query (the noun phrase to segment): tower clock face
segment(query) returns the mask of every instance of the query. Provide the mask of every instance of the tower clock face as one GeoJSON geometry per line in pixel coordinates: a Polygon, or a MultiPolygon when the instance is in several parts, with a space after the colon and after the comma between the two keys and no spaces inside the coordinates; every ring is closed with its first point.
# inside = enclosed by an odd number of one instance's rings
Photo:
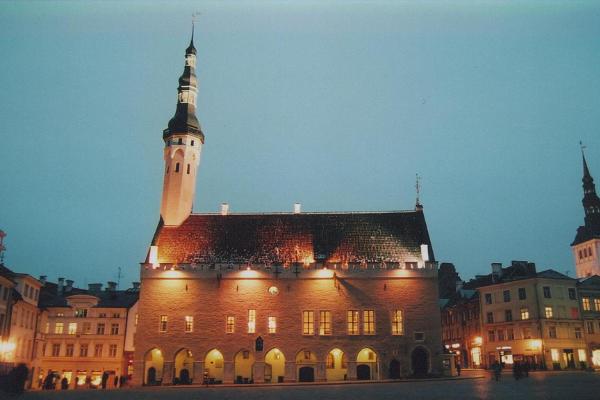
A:
{"type": "Polygon", "coordinates": [[[270,294],[274,296],[278,294],[279,293],[279,289],[275,286],[271,286],[268,290],[270,294]]]}

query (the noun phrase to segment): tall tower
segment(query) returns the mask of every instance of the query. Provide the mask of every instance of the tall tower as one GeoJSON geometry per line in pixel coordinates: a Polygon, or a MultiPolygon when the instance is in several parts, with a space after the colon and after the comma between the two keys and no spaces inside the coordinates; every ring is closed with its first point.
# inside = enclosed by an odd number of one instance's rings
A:
{"type": "Polygon", "coordinates": [[[165,225],[181,225],[191,213],[195,192],[196,176],[200,160],[201,147],[204,143],[204,136],[197,118],[195,114],[197,94],[197,81],[195,73],[196,61],[196,50],[193,44],[194,31],[192,28],[192,37],[189,45],[185,53],[185,64],[184,71],[179,80],[177,106],[175,114],[168,123],[168,127],[163,132],[163,139],[165,143],[164,154],[165,169],[161,209],[161,216],[165,225]]]}
{"type": "Polygon", "coordinates": [[[576,274],[578,278],[594,275],[600,275],[600,199],[596,192],[594,181],[590,173],[582,147],[583,169],[583,179],[582,177],[584,195],[582,202],[585,214],[585,224],[579,227],[574,241],[571,245],[575,261],[576,269],[576,274]]]}

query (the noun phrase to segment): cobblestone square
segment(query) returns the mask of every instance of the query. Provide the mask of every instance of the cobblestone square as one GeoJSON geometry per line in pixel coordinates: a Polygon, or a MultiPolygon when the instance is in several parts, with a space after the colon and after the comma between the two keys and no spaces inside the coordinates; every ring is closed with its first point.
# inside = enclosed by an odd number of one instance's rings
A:
{"type": "Polygon", "coordinates": [[[156,399],[198,400],[227,399],[262,400],[280,399],[293,400],[336,399],[352,400],[367,399],[371,400],[424,399],[464,400],[475,399],[565,399],[590,400],[600,398],[600,374],[580,372],[532,372],[529,377],[516,382],[510,374],[504,373],[499,382],[494,382],[486,372],[466,371],[464,379],[389,382],[383,383],[329,384],[323,385],[308,384],[300,385],[246,386],[180,387],[161,387],[104,391],[98,390],[77,391],[29,392],[21,397],[26,400],[53,399],[106,399],[111,400],[156,399]]]}

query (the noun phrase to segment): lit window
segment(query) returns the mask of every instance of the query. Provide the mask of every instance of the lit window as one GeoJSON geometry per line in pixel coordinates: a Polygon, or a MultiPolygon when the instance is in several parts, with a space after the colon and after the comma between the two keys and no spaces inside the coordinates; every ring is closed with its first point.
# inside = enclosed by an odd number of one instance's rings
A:
{"type": "Polygon", "coordinates": [[[88,344],[81,344],[80,347],[80,357],[87,357],[88,355],[88,344]]]}
{"type": "Polygon", "coordinates": [[[235,317],[233,316],[227,316],[226,319],[226,333],[230,334],[235,332],[235,317]]]}
{"type": "Polygon", "coordinates": [[[357,310],[348,310],[347,313],[347,333],[350,335],[358,335],[359,333],[359,311],[357,310]]]}
{"type": "Polygon", "coordinates": [[[72,344],[67,344],[66,347],[66,351],[65,356],[69,357],[73,357],[74,351],[74,345],[72,344]]]}
{"type": "Polygon", "coordinates": [[[87,309],[76,309],[75,313],[75,317],[78,318],[88,317],[87,316],[87,309]]]}
{"type": "Polygon", "coordinates": [[[334,356],[332,352],[328,353],[326,361],[326,367],[327,369],[331,369],[335,368],[335,365],[334,360],[335,362],[334,356]]]}
{"type": "Polygon", "coordinates": [[[193,324],[194,320],[193,316],[185,316],[185,332],[193,332],[193,324]]]}
{"type": "Polygon", "coordinates": [[[594,298],[594,307],[596,311],[600,311],[600,298],[594,298]]]}
{"type": "Polygon", "coordinates": [[[586,362],[587,357],[585,349],[578,349],[578,357],[580,362],[586,362]]]}
{"type": "Polygon", "coordinates": [[[269,316],[268,319],[268,332],[271,333],[276,333],[277,326],[276,317],[274,316],[269,316]]]}
{"type": "Polygon", "coordinates": [[[115,358],[117,355],[117,345],[115,344],[111,344],[109,347],[109,357],[115,358]]]}
{"type": "Polygon", "coordinates": [[[548,306],[546,306],[545,309],[545,317],[548,318],[552,318],[553,316],[553,308],[548,306]]]}
{"type": "Polygon", "coordinates": [[[99,335],[104,335],[105,333],[105,324],[103,323],[98,323],[97,326],[97,330],[96,334],[99,335]]]}
{"type": "Polygon", "coordinates": [[[590,306],[590,298],[586,297],[583,297],[582,300],[582,306],[584,311],[590,311],[591,307],[590,306]]]}
{"type": "Polygon", "coordinates": [[[138,324],[139,315],[137,312],[135,315],[135,320],[134,325],[137,326],[138,324]]]}
{"type": "Polygon", "coordinates": [[[71,335],[75,335],[77,331],[77,323],[69,323],[68,326],[68,334],[71,335]]]}
{"type": "Polygon", "coordinates": [[[167,332],[168,317],[166,315],[162,315],[160,316],[159,331],[162,332],[167,332]]]}
{"type": "Polygon", "coordinates": [[[302,316],[302,324],[303,328],[302,329],[303,335],[314,335],[314,312],[312,311],[303,311],[302,316]]]}
{"type": "Polygon", "coordinates": [[[319,334],[322,335],[330,335],[332,334],[331,325],[332,321],[331,320],[331,312],[329,311],[320,311],[319,326],[319,334]]]}
{"type": "Polygon", "coordinates": [[[252,310],[248,310],[248,333],[255,333],[256,329],[256,310],[250,309],[252,310]]]}
{"type": "Polygon", "coordinates": [[[402,311],[400,310],[396,310],[392,312],[392,319],[391,317],[392,324],[392,335],[402,335],[404,334],[403,329],[403,320],[402,311]]]}
{"type": "Polygon", "coordinates": [[[367,335],[371,335],[375,334],[374,310],[364,310],[363,313],[363,334],[367,335]]]}
{"type": "Polygon", "coordinates": [[[118,335],[119,333],[119,325],[118,323],[114,323],[112,324],[111,325],[111,335],[118,335]]]}
{"type": "Polygon", "coordinates": [[[520,310],[521,320],[528,320],[529,318],[529,313],[528,308],[521,308],[520,310]]]}
{"type": "Polygon", "coordinates": [[[64,323],[60,322],[58,322],[55,324],[55,328],[54,333],[57,334],[62,334],[63,332],[64,327],[64,323]]]}
{"type": "Polygon", "coordinates": [[[557,349],[551,349],[551,356],[552,362],[556,363],[560,362],[559,350],[557,349]]]}
{"type": "Polygon", "coordinates": [[[94,352],[94,356],[97,357],[102,357],[103,349],[103,345],[101,344],[96,344],[95,347],[94,352]]]}

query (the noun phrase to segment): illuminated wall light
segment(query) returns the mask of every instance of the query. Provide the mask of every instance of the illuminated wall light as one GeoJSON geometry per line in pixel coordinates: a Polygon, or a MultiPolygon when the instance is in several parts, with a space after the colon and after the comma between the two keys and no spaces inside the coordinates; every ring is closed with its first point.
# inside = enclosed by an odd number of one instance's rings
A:
{"type": "Polygon", "coordinates": [[[152,265],[153,269],[157,269],[159,267],[158,256],[158,246],[150,246],[148,261],[152,265]]]}
{"type": "Polygon", "coordinates": [[[476,338],[475,336],[473,343],[476,345],[480,345],[478,346],[482,345],[483,341],[482,337],[478,336],[476,338]]]}

